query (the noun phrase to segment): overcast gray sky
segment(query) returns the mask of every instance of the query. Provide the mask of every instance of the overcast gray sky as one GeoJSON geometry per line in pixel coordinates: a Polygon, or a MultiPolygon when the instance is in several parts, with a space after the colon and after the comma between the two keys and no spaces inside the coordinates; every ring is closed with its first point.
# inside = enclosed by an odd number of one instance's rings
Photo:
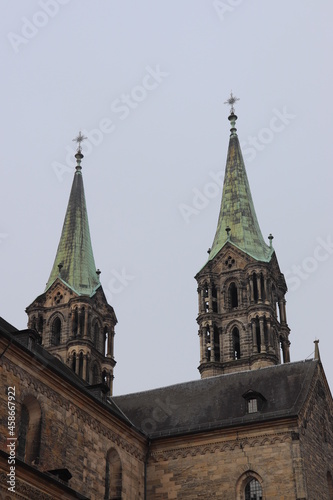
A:
{"type": "Polygon", "coordinates": [[[196,283],[193,277],[206,261],[216,228],[229,135],[228,107],[223,104],[232,90],[241,100],[236,105],[238,131],[259,223],[265,238],[272,232],[279,262],[288,282],[287,307],[293,361],[311,357],[317,337],[327,378],[333,388],[332,339],[333,232],[332,209],[332,104],[333,72],[331,61],[333,5],[331,1],[187,0],[109,0],[1,0],[1,173],[0,248],[1,266],[0,315],[20,329],[26,327],[25,307],[44,291],[56,252],[73,177],[73,139],[80,130],[89,138],[84,147],[83,173],[95,261],[101,272],[102,285],[118,317],[115,342],[115,394],[133,392],[198,378],[199,351],[196,283]]]}

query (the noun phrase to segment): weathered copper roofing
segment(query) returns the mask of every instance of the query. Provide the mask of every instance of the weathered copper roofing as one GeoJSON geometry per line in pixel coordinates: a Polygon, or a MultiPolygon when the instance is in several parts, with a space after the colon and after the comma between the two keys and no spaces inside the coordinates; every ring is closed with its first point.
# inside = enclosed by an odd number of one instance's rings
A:
{"type": "Polygon", "coordinates": [[[270,261],[272,255],[274,251],[273,248],[267,245],[264,240],[260,229],[256,215],[241,149],[235,126],[237,116],[233,113],[228,117],[232,125],[225,172],[221,206],[216,233],[209,257],[211,261],[214,257],[228,241],[257,260],[266,262],[270,261]]]}
{"type": "Polygon", "coordinates": [[[55,280],[59,277],[78,294],[91,296],[100,285],[96,269],[92,248],[84,190],[83,181],[80,163],[83,156],[79,151],[76,155],[77,160],[77,164],[67,209],[64,222],[61,236],[53,266],[45,291],[50,287],[55,280]]]}

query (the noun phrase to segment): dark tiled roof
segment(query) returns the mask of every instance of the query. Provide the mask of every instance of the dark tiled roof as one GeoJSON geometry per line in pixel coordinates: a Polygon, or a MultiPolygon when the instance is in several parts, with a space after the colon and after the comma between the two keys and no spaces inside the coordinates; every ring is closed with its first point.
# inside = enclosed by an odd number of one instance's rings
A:
{"type": "Polygon", "coordinates": [[[290,363],[254,370],[222,375],[191,382],[184,383],[144,392],[111,398],[131,421],[137,427],[151,438],[196,432],[257,422],[291,416],[297,416],[306,398],[317,364],[315,360],[290,363]],[[247,414],[247,403],[246,398],[250,395],[249,391],[263,395],[263,405],[260,412],[247,414]]]}
{"type": "Polygon", "coordinates": [[[16,328],[1,317],[0,318],[0,331],[2,331],[8,333],[12,333],[19,330],[16,328]]]}
{"type": "Polygon", "coordinates": [[[101,393],[97,385],[93,386],[90,385],[78,376],[65,364],[42,347],[37,341],[31,342],[30,339],[35,340],[39,335],[35,331],[28,329],[19,331],[0,317],[0,335],[8,339],[8,345],[4,353],[12,344],[25,350],[30,356],[41,364],[43,368],[48,369],[56,373],[64,379],[75,386],[78,391],[81,391],[96,400],[110,411],[116,416],[131,426],[133,425],[112,400],[110,397],[105,402],[97,395],[101,393]]]}

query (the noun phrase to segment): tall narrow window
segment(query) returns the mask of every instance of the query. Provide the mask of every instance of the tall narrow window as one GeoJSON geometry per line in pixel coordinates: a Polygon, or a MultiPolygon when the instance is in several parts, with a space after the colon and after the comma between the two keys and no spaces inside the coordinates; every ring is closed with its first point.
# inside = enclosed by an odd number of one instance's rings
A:
{"type": "Polygon", "coordinates": [[[72,369],[75,373],[76,371],[76,354],[74,351],[72,359],[72,369]]]}
{"type": "Polygon", "coordinates": [[[236,286],[235,283],[231,283],[230,287],[229,288],[229,293],[230,307],[233,308],[238,307],[238,291],[236,286]]]}
{"type": "Polygon", "coordinates": [[[262,489],[260,484],[256,479],[252,479],[246,486],[245,489],[245,500],[262,500],[263,496],[263,494],[262,489]]]}
{"type": "Polygon", "coordinates": [[[60,344],[61,338],[61,321],[59,317],[56,317],[52,324],[52,331],[51,344],[55,346],[57,346],[60,344]]]}
{"type": "Polygon", "coordinates": [[[232,332],[232,338],[233,352],[233,356],[235,360],[236,360],[240,359],[241,355],[240,348],[240,338],[239,331],[237,327],[235,327],[232,332]]]}
{"type": "Polygon", "coordinates": [[[27,396],[24,400],[21,407],[21,417],[19,426],[18,447],[17,455],[27,463],[35,465],[39,463],[41,436],[41,410],[37,399],[32,396],[27,396]]]}
{"type": "Polygon", "coordinates": [[[100,329],[98,323],[96,322],[94,326],[94,345],[97,350],[99,350],[100,346],[100,329]]]}
{"type": "Polygon", "coordinates": [[[217,299],[217,289],[214,283],[212,286],[212,306],[213,312],[218,312],[217,299]]]}
{"type": "Polygon", "coordinates": [[[214,326],[214,353],[215,361],[220,361],[220,346],[219,331],[217,326],[215,324],[214,326]]]}
{"type": "Polygon", "coordinates": [[[105,500],[121,500],[122,494],[122,467],[119,455],[115,449],[111,449],[108,453],[106,459],[105,489],[105,500]]]}
{"type": "Polygon", "coordinates": [[[78,332],[78,314],[77,307],[74,311],[73,315],[73,319],[72,328],[73,336],[76,337],[78,332]]]}
{"type": "Polygon", "coordinates": [[[80,336],[82,336],[84,335],[85,321],[85,308],[83,307],[80,312],[79,319],[79,332],[80,336]]]}
{"type": "Polygon", "coordinates": [[[255,272],[253,275],[253,287],[254,301],[257,302],[258,300],[259,295],[258,292],[258,287],[257,276],[255,272]]]}
{"type": "Polygon", "coordinates": [[[205,338],[206,355],[207,361],[210,361],[211,359],[211,336],[210,327],[208,324],[206,327],[206,340],[205,338]]]}
{"type": "Polygon", "coordinates": [[[79,358],[78,362],[79,360],[79,375],[82,379],[83,377],[83,354],[84,353],[80,352],[79,358]]]}

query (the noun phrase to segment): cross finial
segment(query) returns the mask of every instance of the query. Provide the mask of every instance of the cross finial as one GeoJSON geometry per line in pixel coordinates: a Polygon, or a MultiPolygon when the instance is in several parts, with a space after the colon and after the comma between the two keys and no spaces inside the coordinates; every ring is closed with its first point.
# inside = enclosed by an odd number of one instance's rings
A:
{"type": "Polygon", "coordinates": [[[81,143],[88,138],[81,134],[81,131],[80,131],[77,137],[72,140],[75,142],[77,142],[78,145],[77,150],[78,153],[81,153],[82,150],[81,143]]]}
{"type": "Polygon", "coordinates": [[[233,97],[232,91],[228,100],[223,103],[225,104],[229,104],[231,106],[230,113],[233,114],[235,110],[234,109],[234,104],[240,99],[234,96],[233,97]]]}

